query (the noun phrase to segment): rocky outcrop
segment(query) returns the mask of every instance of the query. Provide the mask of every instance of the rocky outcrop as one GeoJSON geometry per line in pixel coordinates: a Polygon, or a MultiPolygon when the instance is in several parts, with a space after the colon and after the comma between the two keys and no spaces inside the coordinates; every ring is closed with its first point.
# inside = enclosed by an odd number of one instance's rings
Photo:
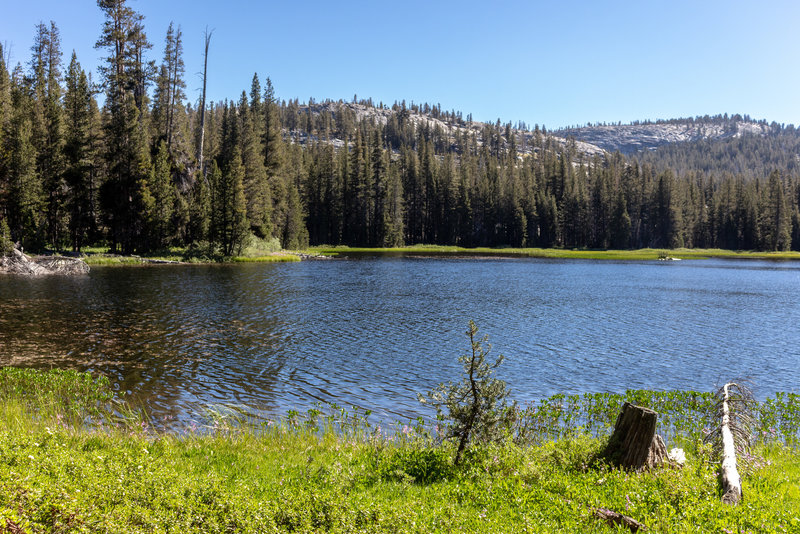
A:
{"type": "Polygon", "coordinates": [[[33,259],[14,247],[9,254],[0,258],[0,273],[30,275],[30,276],[53,275],[74,275],[87,274],[89,271],[89,266],[83,261],[79,259],[59,256],[44,256],[33,259]]]}
{"type": "Polygon", "coordinates": [[[646,150],[652,150],[664,145],[674,143],[695,142],[701,140],[719,140],[740,137],[744,135],[763,136],[768,135],[770,128],[767,124],[737,120],[710,122],[696,121],[687,119],[645,124],[601,125],[559,130],[554,133],[558,136],[571,137],[588,145],[610,152],[618,151],[627,155],[646,150]]]}

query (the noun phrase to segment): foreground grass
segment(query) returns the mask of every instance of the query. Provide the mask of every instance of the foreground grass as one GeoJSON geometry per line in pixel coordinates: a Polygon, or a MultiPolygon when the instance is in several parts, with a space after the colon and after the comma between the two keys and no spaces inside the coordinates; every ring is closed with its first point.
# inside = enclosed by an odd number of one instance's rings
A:
{"type": "Polygon", "coordinates": [[[800,260],[800,252],[791,251],[783,252],[732,251],[719,249],[674,249],[670,250],[660,249],[616,250],[586,250],[526,248],[489,248],[485,247],[469,248],[450,246],[426,245],[412,245],[412,246],[389,248],[362,248],[342,246],[327,246],[311,247],[314,251],[324,254],[334,255],[357,254],[380,254],[393,255],[409,254],[453,256],[462,255],[500,257],[523,257],[569,259],[643,260],[656,260],[668,257],[674,259],[706,259],[710,258],[745,259],[800,260]]]}
{"type": "Polygon", "coordinates": [[[0,432],[0,532],[132,532],[615,532],[592,514],[594,508],[603,507],[631,516],[656,532],[800,532],[800,456],[797,450],[775,442],[761,445],[749,460],[744,477],[744,503],[738,507],[722,506],[711,451],[696,443],[687,443],[688,466],[634,474],[592,462],[605,440],[575,433],[566,438],[521,446],[511,442],[472,449],[462,467],[452,466],[452,449],[422,435],[421,430],[401,426],[391,438],[371,427],[319,427],[286,421],[258,426],[229,426],[219,420],[213,432],[176,434],[152,433],[142,421],[104,419],[96,413],[109,402],[107,383],[76,374],[5,371],[0,376],[0,398],[3,408],[0,432]],[[94,425],[81,424],[83,413],[95,410],[94,425]],[[70,410],[60,412],[60,403],[77,398],[70,410]],[[76,386],[81,393],[64,397],[76,386]]]}

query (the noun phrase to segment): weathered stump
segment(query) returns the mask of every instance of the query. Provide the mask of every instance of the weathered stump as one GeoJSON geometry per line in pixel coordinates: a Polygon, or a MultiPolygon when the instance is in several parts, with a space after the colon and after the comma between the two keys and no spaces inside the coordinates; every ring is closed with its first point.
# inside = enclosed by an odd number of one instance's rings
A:
{"type": "Polygon", "coordinates": [[[655,434],[658,413],[650,409],[626,403],[622,406],[622,410],[617,419],[613,433],[606,447],[601,456],[605,458],[615,465],[630,469],[648,469],[656,467],[668,461],[668,455],[665,444],[661,436],[655,434]]]}

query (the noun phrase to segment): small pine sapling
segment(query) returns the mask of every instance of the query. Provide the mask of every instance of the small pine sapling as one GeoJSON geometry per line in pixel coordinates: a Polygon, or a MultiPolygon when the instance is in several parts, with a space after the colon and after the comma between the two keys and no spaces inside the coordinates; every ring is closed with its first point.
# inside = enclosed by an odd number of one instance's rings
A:
{"type": "Polygon", "coordinates": [[[505,403],[510,392],[505,382],[494,377],[495,369],[505,360],[501,354],[492,365],[486,359],[491,349],[487,336],[477,339],[478,327],[471,320],[466,334],[470,339],[471,353],[464,354],[459,359],[463,366],[463,376],[458,383],[442,383],[431,391],[427,396],[417,395],[420,402],[436,407],[438,419],[446,421],[443,439],[456,439],[458,443],[454,464],[459,465],[465,450],[473,442],[485,443],[502,439],[505,429],[509,428],[514,410],[505,403]],[[448,415],[443,415],[446,408],[448,415]]]}

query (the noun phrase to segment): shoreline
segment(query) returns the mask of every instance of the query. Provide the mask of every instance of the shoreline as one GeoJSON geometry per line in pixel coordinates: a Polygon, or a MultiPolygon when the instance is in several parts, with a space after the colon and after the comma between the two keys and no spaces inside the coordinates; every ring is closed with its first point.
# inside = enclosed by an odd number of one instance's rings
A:
{"type": "MultiPolygon", "coordinates": [[[[90,247],[88,252],[69,256],[81,260],[91,267],[165,265],[215,265],[241,263],[273,263],[327,260],[351,256],[426,257],[481,259],[517,259],[524,258],[574,260],[648,261],[667,261],[717,259],[764,260],[771,261],[800,261],[800,252],[795,251],[775,252],[753,251],[738,251],[719,249],[661,249],[609,250],[567,249],[465,247],[432,245],[412,245],[401,247],[358,247],[317,245],[301,251],[281,251],[258,255],[241,255],[215,260],[208,258],[187,258],[185,249],[176,248],[165,252],[159,251],[151,255],[119,255],[101,251],[90,247]]],[[[33,255],[37,258],[45,258],[50,255],[33,255]]]]}
{"type": "Polygon", "coordinates": [[[784,261],[800,261],[800,252],[795,251],[781,252],[737,251],[718,249],[662,249],[608,250],[519,248],[495,248],[483,247],[469,248],[453,246],[423,245],[412,245],[404,247],[379,248],[336,246],[314,246],[309,249],[321,254],[335,256],[352,254],[357,255],[409,255],[466,257],[506,258],[584,259],[589,260],[648,261],[707,259],[715,258],[724,259],[746,259],[784,261]]]}

